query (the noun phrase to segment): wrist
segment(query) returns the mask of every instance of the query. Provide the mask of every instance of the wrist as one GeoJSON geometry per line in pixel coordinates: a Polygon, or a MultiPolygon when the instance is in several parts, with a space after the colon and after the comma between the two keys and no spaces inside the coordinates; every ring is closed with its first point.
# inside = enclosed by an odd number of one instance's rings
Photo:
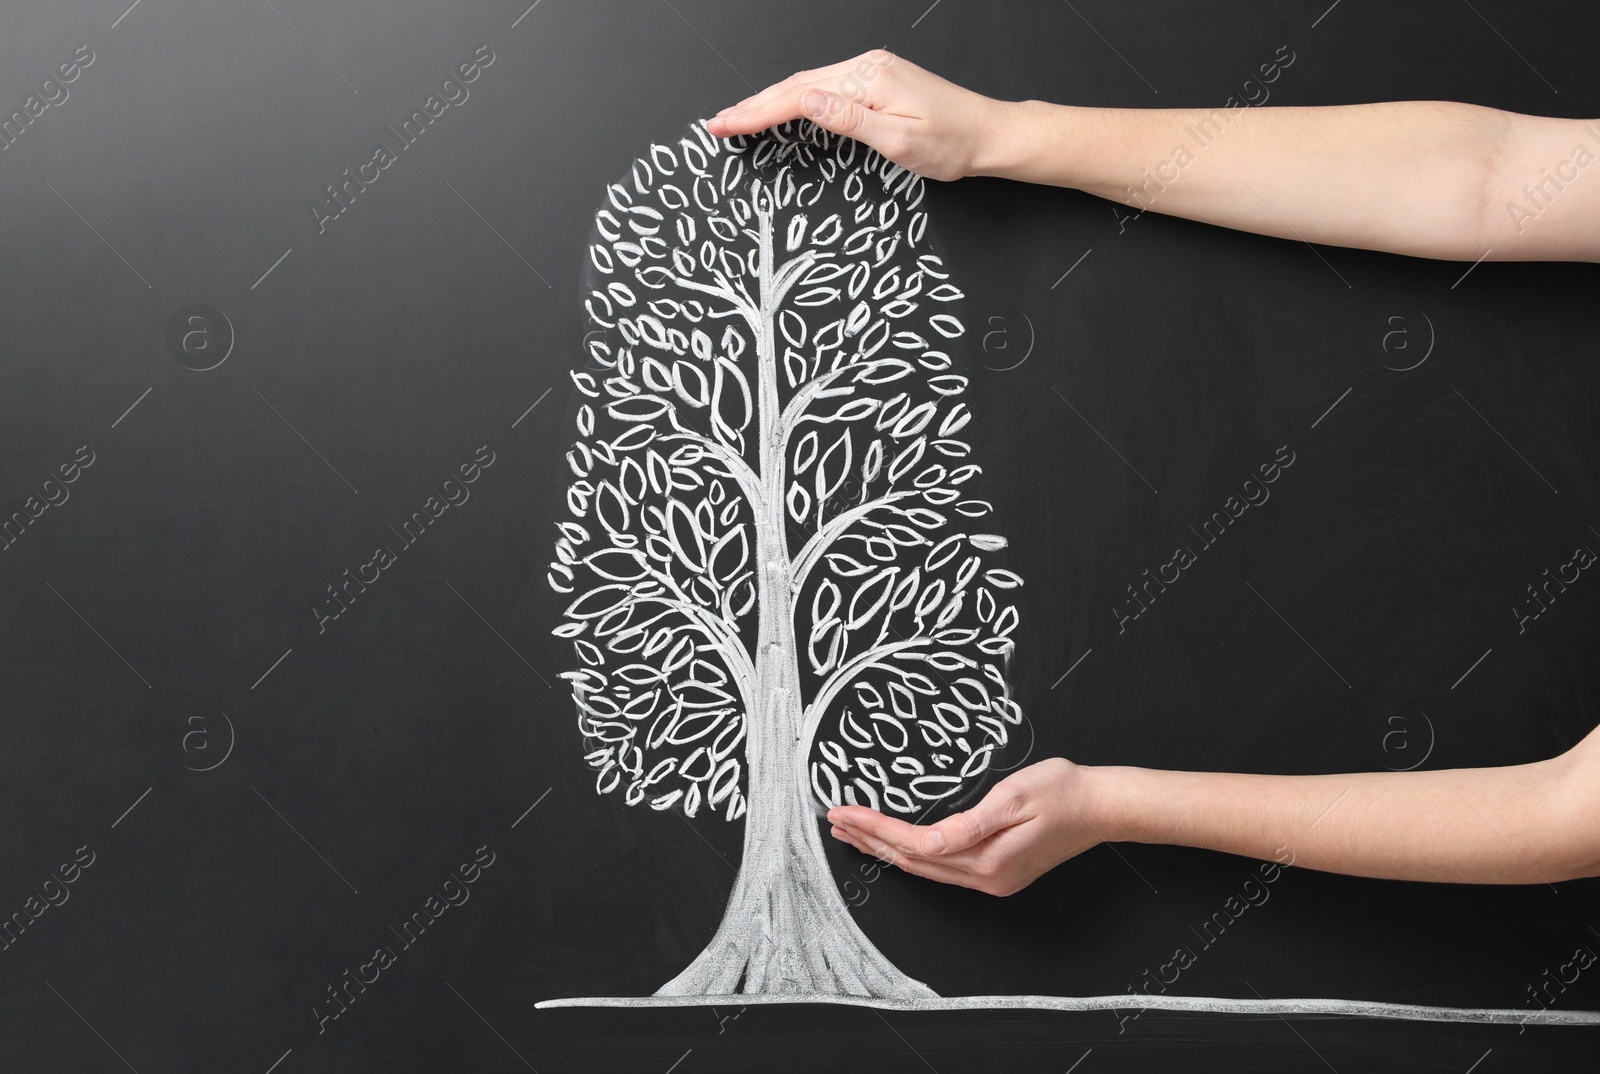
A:
{"type": "Polygon", "coordinates": [[[988,99],[979,120],[979,135],[972,159],[967,169],[967,175],[1012,178],[1024,170],[1030,146],[1035,140],[1030,133],[1036,122],[1039,111],[1048,106],[1038,101],[1005,101],[988,99]]]}
{"type": "Polygon", "coordinates": [[[1097,836],[1107,842],[1144,841],[1142,827],[1133,807],[1138,798],[1130,792],[1130,786],[1139,770],[1120,766],[1098,766],[1083,768],[1084,809],[1086,818],[1097,836]]]}

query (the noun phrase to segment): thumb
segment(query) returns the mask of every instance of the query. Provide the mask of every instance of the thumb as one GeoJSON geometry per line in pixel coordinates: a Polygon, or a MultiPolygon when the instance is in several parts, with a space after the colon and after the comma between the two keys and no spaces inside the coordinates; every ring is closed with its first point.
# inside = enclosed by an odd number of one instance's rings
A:
{"type": "Polygon", "coordinates": [[[823,128],[838,134],[866,143],[882,152],[885,136],[890,133],[895,120],[846,97],[819,89],[810,89],[803,94],[800,101],[801,114],[823,128]]]}
{"type": "Polygon", "coordinates": [[[933,855],[950,854],[968,849],[992,835],[1005,825],[1000,809],[986,798],[970,810],[952,815],[932,825],[920,840],[920,849],[924,854],[933,855]]]}

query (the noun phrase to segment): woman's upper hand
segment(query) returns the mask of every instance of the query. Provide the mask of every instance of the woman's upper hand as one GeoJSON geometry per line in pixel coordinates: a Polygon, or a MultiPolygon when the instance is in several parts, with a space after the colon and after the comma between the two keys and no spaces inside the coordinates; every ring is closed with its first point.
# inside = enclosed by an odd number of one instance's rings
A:
{"type": "Polygon", "coordinates": [[[1050,869],[1102,841],[1089,820],[1084,783],[1085,769],[1063,758],[1052,758],[1023,768],[998,783],[975,807],[928,826],[913,825],[862,806],[841,806],[828,811],[833,836],[912,874],[1001,896],[1021,890],[1050,869]]]}
{"type": "Polygon", "coordinates": [[[931,179],[952,180],[975,174],[993,174],[1004,142],[1005,103],[971,92],[885,50],[875,50],[844,62],[798,73],[727,108],[707,122],[710,133],[722,137],[756,132],[797,118],[808,119],[833,132],[864,142],[892,161],[931,179]]]}

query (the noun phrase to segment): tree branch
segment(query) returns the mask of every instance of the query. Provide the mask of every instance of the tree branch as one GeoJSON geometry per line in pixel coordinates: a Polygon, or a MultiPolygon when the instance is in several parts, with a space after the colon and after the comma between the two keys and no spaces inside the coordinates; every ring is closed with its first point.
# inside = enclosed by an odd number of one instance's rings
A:
{"type": "Polygon", "coordinates": [[[792,592],[798,594],[812,569],[822,556],[844,531],[874,510],[900,500],[921,495],[921,490],[899,490],[851,508],[837,515],[814,533],[794,559],[792,569],[792,592]]]}
{"type": "Polygon", "coordinates": [[[753,507],[758,507],[763,501],[762,490],[758,477],[745,459],[730,448],[714,439],[696,431],[679,427],[680,432],[661,435],[662,440],[685,440],[698,444],[725,466],[736,481],[753,507]]]}
{"type": "MultiPolygon", "coordinates": [[[[644,552],[636,548],[618,549],[633,556],[636,561],[649,577],[667,587],[682,601],[689,604],[694,604],[690,597],[669,573],[656,568],[649,563],[644,552]]],[[[731,630],[733,625],[729,624],[731,630]]]]}
{"type": "Polygon", "coordinates": [[[744,644],[725,622],[702,607],[694,603],[661,596],[635,595],[629,598],[630,603],[657,603],[679,612],[690,620],[689,626],[705,635],[722,656],[734,678],[747,712],[751,711],[754,693],[754,668],[744,644]]]}
{"type": "Polygon", "coordinates": [[[873,667],[896,672],[901,670],[881,661],[898,651],[933,644],[933,638],[919,637],[880,645],[858,656],[841,667],[827,680],[806,709],[802,721],[799,739],[800,757],[808,755],[818,726],[835,697],[861,673],[873,667]]]}
{"type": "Polygon", "coordinates": [[[719,285],[714,286],[686,277],[676,275],[672,277],[674,283],[685,288],[714,296],[730,302],[735,306],[738,312],[749,320],[753,314],[753,310],[747,297],[733,290],[722,273],[718,272],[719,285]]]}
{"type": "Polygon", "coordinates": [[[742,283],[736,288],[728,279],[725,273],[716,268],[713,272],[718,281],[733,294],[742,301],[753,314],[757,305],[756,301],[744,287],[742,283]]]}
{"type": "MultiPolygon", "coordinates": [[[[833,380],[847,373],[859,370],[860,365],[847,365],[820,375],[807,382],[797,390],[783,409],[779,425],[780,435],[786,443],[811,402],[823,395],[833,380]]],[[[832,393],[838,395],[853,394],[854,386],[832,393]]]]}
{"type": "Polygon", "coordinates": [[[824,256],[833,257],[831,253],[824,255],[814,250],[805,250],[778,268],[772,279],[775,295],[771,304],[775,306],[784,298],[799,276],[824,256]]]}

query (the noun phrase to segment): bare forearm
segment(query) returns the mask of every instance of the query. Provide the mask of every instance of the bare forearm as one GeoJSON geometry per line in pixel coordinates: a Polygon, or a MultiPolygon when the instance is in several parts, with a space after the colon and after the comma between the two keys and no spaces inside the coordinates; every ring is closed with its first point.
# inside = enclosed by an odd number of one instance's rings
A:
{"type": "Polygon", "coordinates": [[[1554,759],[1509,767],[1401,773],[1295,776],[1195,773],[1109,767],[1088,770],[1088,797],[1096,828],[1106,839],[1183,845],[1283,861],[1314,869],[1394,879],[1482,883],[1552,882],[1600,872],[1600,846],[1591,771],[1597,739],[1554,759]]]}
{"type": "Polygon", "coordinates": [[[998,104],[994,133],[974,160],[975,172],[1080,189],[1129,206],[1290,239],[1437,258],[1505,260],[1595,256],[1594,208],[1600,201],[1600,168],[1571,160],[1576,145],[1600,153],[1600,145],[1578,121],[1523,116],[1473,105],[1427,101],[1310,108],[1124,109],[1081,108],[1031,101],[998,104]],[[1567,182],[1548,183],[1529,200],[1521,188],[1547,179],[1565,161],[1567,182]]]}

